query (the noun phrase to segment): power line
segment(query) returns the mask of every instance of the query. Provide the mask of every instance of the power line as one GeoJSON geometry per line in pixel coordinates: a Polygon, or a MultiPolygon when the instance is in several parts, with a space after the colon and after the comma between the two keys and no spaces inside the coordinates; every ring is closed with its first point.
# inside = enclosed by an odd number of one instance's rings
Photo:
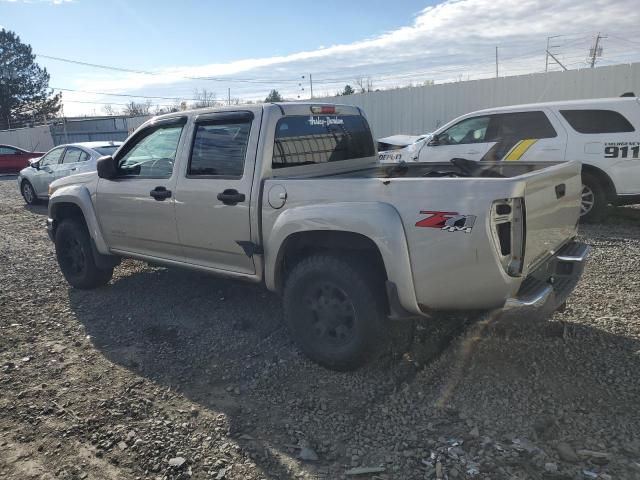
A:
{"type": "MultiPolygon", "coordinates": [[[[47,59],[72,64],[128,73],[132,73],[159,76],[164,76],[170,74],[170,72],[164,72],[143,70],[133,69],[122,67],[99,64],[53,56],[36,53],[36,56],[47,59]]],[[[294,83],[298,80],[286,79],[254,79],[231,77],[216,77],[204,76],[200,77],[188,76],[180,76],[180,78],[191,80],[203,80],[225,82],[265,83],[270,84],[278,82],[285,82],[294,83]]]]}
{"type": "Polygon", "coordinates": [[[98,92],[74,89],[55,87],[49,87],[55,90],[69,92],[73,92],[93,94],[97,95],[114,96],[135,98],[156,99],[167,100],[190,101],[198,101],[202,99],[200,99],[181,97],[169,97],[159,96],[139,95],[119,93],[98,92]]]}

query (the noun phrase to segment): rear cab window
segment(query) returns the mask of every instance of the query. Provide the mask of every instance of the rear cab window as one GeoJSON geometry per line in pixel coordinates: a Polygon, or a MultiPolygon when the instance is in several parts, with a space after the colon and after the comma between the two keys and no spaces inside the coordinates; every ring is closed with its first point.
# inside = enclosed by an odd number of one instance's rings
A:
{"type": "Polygon", "coordinates": [[[329,163],[375,156],[375,146],[369,126],[365,118],[360,115],[319,115],[313,114],[306,116],[287,116],[280,119],[276,125],[272,163],[272,169],[278,169],[297,166],[329,163]]]}

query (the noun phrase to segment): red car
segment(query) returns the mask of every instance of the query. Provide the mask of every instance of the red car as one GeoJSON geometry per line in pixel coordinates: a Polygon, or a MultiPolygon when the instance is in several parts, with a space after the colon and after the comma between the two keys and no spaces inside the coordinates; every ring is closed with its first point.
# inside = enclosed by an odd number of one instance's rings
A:
{"type": "Polygon", "coordinates": [[[42,156],[45,152],[30,152],[13,146],[0,144],[0,173],[17,173],[22,169],[29,166],[29,159],[36,158],[42,156]]]}

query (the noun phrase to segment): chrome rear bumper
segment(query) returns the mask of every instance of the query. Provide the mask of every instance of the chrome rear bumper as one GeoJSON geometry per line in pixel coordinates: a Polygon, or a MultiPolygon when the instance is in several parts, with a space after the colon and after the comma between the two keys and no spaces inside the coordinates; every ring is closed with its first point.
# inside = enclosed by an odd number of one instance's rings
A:
{"type": "Polygon", "coordinates": [[[552,312],[561,306],[574,289],[578,282],[583,272],[587,257],[591,247],[582,243],[572,241],[563,247],[533,272],[526,277],[516,295],[505,302],[504,309],[508,310],[524,308],[537,309],[548,309],[552,312]]]}

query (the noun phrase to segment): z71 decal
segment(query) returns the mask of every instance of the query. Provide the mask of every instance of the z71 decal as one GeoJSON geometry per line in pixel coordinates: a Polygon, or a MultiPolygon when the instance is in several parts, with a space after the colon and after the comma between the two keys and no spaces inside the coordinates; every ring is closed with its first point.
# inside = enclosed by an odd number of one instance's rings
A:
{"type": "Polygon", "coordinates": [[[629,158],[638,159],[640,152],[640,142],[611,142],[609,143],[605,143],[605,158],[629,158]]]}
{"type": "Polygon", "coordinates": [[[475,223],[476,216],[472,215],[462,215],[457,212],[427,211],[420,211],[420,214],[428,215],[430,216],[418,221],[414,226],[419,227],[435,228],[450,232],[462,231],[466,233],[470,233],[475,223]]]}

